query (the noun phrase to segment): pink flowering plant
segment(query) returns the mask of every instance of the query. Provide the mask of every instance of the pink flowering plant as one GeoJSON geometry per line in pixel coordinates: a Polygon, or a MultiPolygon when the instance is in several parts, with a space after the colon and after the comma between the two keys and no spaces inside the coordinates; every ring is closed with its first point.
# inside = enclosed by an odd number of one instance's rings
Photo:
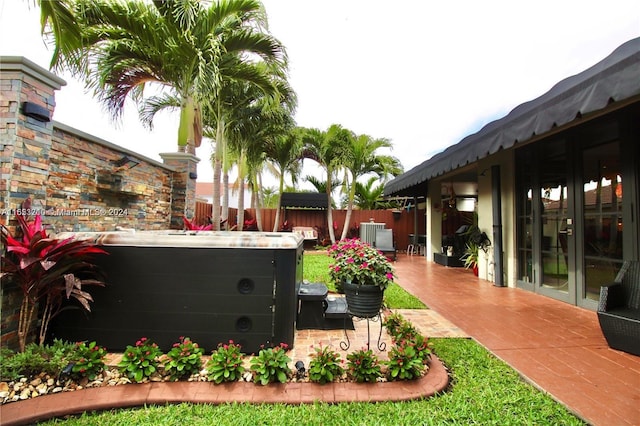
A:
{"type": "Polygon", "coordinates": [[[240,380],[245,370],[243,363],[243,355],[240,344],[235,344],[232,339],[227,343],[218,345],[217,349],[213,351],[211,357],[206,366],[209,380],[217,384],[224,382],[232,382],[240,380]]]}
{"type": "Polygon", "coordinates": [[[139,382],[149,377],[156,372],[160,364],[159,358],[162,354],[156,343],[145,337],[143,337],[136,342],[135,346],[128,346],[124,352],[121,361],[118,366],[122,372],[135,382],[139,382]]]}
{"type": "Polygon", "coordinates": [[[365,382],[374,383],[382,376],[381,366],[378,357],[374,354],[372,350],[363,348],[363,349],[355,351],[347,355],[347,369],[349,376],[353,378],[356,382],[361,383],[365,382]]]}
{"type": "Polygon", "coordinates": [[[288,347],[287,343],[283,343],[273,348],[262,348],[256,356],[251,359],[251,364],[250,368],[254,375],[254,382],[264,385],[277,381],[281,383],[285,383],[291,374],[291,370],[288,365],[292,361],[286,354],[288,347]]]}
{"type": "Polygon", "coordinates": [[[104,360],[107,354],[107,350],[103,347],[97,345],[95,341],[89,343],[83,342],[77,342],[73,356],[74,360],[71,365],[73,365],[71,370],[72,374],[75,378],[79,378],[86,377],[90,380],[95,380],[98,374],[99,374],[104,370],[105,366],[104,360]]]}
{"type": "Polygon", "coordinates": [[[316,382],[322,384],[328,383],[340,378],[344,373],[345,369],[341,366],[344,361],[337,352],[333,350],[328,346],[323,347],[321,343],[319,347],[314,348],[315,353],[312,356],[309,365],[309,377],[312,382],[316,382]]]}
{"type": "Polygon", "coordinates": [[[202,367],[202,356],[204,353],[204,349],[200,348],[198,344],[194,342],[188,337],[181,336],[178,342],[174,343],[171,349],[166,355],[166,359],[164,363],[165,372],[169,373],[171,380],[176,381],[182,378],[188,377],[199,372],[202,367]]]}
{"type": "Polygon", "coordinates": [[[358,239],[346,239],[338,242],[331,246],[328,250],[328,254],[333,258],[333,262],[329,267],[329,273],[330,277],[334,282],[338,291],[342,291],[342,282],[364,285],[377,285],[383,290],[393,283],[394,275],[393,268],[390,261],[380,251],[366,243],[358,239]]]}
{"type": "Polygon", "coordinates": [[[405,380],[411,380],[419,378],[422,374],[425,368],[423,359],[413,343],[409,341],[402,341],[395,344],[389,352],[389,359],[386,363],[388,368],[387,377],[388,381],[405,380]]]}

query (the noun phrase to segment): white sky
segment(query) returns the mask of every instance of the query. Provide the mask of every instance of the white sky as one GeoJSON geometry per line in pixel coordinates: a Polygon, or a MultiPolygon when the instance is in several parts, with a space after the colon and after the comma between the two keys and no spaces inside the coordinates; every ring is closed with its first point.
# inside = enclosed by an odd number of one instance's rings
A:
{"type": "MultiPolygon", "coordinates": [[[[299,102],[296,118],[298,125],[323,129],[336,122],[357,133],[389,138],[395,146],[392,152],[408,170],[491,121],[507,114],[511,109],[544,93],[560,80],[580,72],[604,58],[622,43],[640,35],[640,0],[542,0],[535,2],[502,1],[352,0],[264,0],[272,33],[286,46],[290,62],[290,83],[297,93],[299,102]]],[[[61,74],[68,84],[56,93],[55,120],[160,161],[159,152],[176,152],[178,113],[158,116],[152,133],[139,125],[134,105],[128,105],[123,123],[115,125],[79,83],[61,74]]],[[[21,55],[48,69],[51,53],[43,43],[39,30],[39,11],[32,6],[33,1],[0,0],[0,55],[21,55]]],[[[211,181],[210,148],[206,140],[196,154],[202,159],[198,169],[199,181],[211,181]]]]}

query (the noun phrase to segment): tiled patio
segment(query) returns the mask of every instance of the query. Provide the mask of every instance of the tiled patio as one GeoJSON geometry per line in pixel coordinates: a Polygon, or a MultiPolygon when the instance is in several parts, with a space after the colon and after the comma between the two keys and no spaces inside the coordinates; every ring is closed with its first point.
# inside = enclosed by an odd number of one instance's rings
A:
{"type": "MultiPolygon", "coordinates": [[[[548,393],[590,424],[599,425],[640,425],[640,357],[609,349],[599,328],[596,313],[518,289],[500,288],[476,278],[469,270],[445,267],[426,261],[423,257],[400,255],[396,264],[397,281],[428,305],[430,310],[398,310],[428,337],[449,337],[470,336],[517,370],[530,382],[548,393]]],[[[358,387],[345,392],[317,385],[302,388],[300,383],[283,385],[268,392],[262,387],[249,384],[230,393],[230,387],[219,388],[213,396],[210,384],[198,383],[204,387],[190,388],[186,384],[170,391],[160,389],[157,384],[124,386],[105,400],[100,395],[100,389],[93,389],[84,399],[92,403],[96,409],[119,406],[132,400],[149,401],[173,401],[188,400],[199,402],[224,401],[231,397],[235,400],[259,402],[280,401],[294,403],[323,399],[338,402],[346,395],[361,400],[379,400],[395,392],[386,389],[376,392],[364,392],[361,384],[343,384],[358,387]]],[[[331,345],[338,350],[344,336],[341,330],[301,330],[296,333],[295,348],[290,354],[293,360],[308,360],[312,345],[331,345]]],[[[1,424],[9,424],[11,417],[26,411],[25,401],[0,407],[1,424]]],[[[366,322],[356,322],[356,332],[350,331],[351,351],[366,345],[366,322]]],[[[29,410],[63,410],[64,402],[51,406],[43,397],[29,403],[29,410]]],[[[418,395],[443,384],[423,381],[411,391],[418,395]]],[[[387,353],[375,350],[379,328],[379,323],[371,323],[371,347],[383,358],[387,353]]],[[[390,345],[389,337],[383,332],[383,341],[390,345]]],[[[71,401],[79,396],[68,394],[71,401]]],[[[408,392],[405,382],[402,392],[408,392]]]]}
{"type": "Polygon", "coordinates": [[[416,256],[403,257],[398,260],[396,269],[402,286],[425,302],[429,307],[458,327],[518,371],[529,381],[550,394],[579,416],[594,425],[640,425],[640,357],[608,348],[600,329],[596,313],[519,289],[494,287],[491,283],[478,279],[468,270],[443,267],[416,256]]]}

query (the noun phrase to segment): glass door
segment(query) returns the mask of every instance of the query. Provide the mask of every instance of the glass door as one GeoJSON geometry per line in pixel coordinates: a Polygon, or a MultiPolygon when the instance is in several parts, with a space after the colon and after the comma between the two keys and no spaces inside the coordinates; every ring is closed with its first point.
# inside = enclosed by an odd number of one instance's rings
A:
{"type": "Polygon", "coordinates": [[[538,291],[558,299],[569,301],[571,285],[570,280],[574,276],[568,272],[574,269],[570,263],[573,258],[569,254],[573,247],[573,239],[572,222],[569,215],[569,204],[567,178],[567,172],[568,168],[566,155],[563,151],[553,155],[546,155],[544,159],[544,166],[540,170],[539,200],[540,206],[540,227],[539,231],[540,239],[539,255],[540,263],[540,278],[538,282],[538,291]]]}
{"type": "Polygon", "coordinates": [[[582,174],[583,236],[583,284],[579,290],[579,295],[581,299],[597,301],[599,297],[600,286],[604,283],[612,282],[621,266],[623,258],[623,184],[620,151],[620,143],[616,141],[584,149],[582,153],[582,174]]]}

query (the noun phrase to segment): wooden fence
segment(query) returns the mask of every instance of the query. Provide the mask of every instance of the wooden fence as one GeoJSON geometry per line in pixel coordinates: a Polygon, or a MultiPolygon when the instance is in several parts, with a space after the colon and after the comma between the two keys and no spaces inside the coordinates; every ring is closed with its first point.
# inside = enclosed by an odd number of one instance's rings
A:
{"type": "MultiPolygon", "coordinates": [[[[409,234],[414,234],[416,229],[418,235],[424,235],[426,227],[425,210],[419,210],[411,209],[410,211],[404,210],[396,212],[389,210],[353,210],[350,222],[351,224],[348,237],[359,237],[360,223],[367,222],[385,223],[385,227],[393,230],[396,246],[399,251],[405,251],[409,243],[409,234]]],[[[314,227],[318,232],[319,240],[328,240],[329,236],[327,224],[327,210],[295,209],[282,209],[280,217],[280,223],[278,230],[282,230],[282,224],[286,221],[289,227],[297,226],[314,227]]],[[[202,202],[196,202],[196,208],[195,223],[200,224],[209,223],[212,213],[212,205],[202,202]]],[[[262,216],[263,230],[268,232],[273,230],[277,209],[261,209],[262,216]]],[[[346,216],[346,210],[332,210],[336,240],[340,238],[346,216]]],[[[228,222],[230,228],[236,225],[237,215],[237,209],[230,207],[228,222]]],[[[256,209],[245,209],[245,220],[251,220],[256,218],[256,209]]]]}

